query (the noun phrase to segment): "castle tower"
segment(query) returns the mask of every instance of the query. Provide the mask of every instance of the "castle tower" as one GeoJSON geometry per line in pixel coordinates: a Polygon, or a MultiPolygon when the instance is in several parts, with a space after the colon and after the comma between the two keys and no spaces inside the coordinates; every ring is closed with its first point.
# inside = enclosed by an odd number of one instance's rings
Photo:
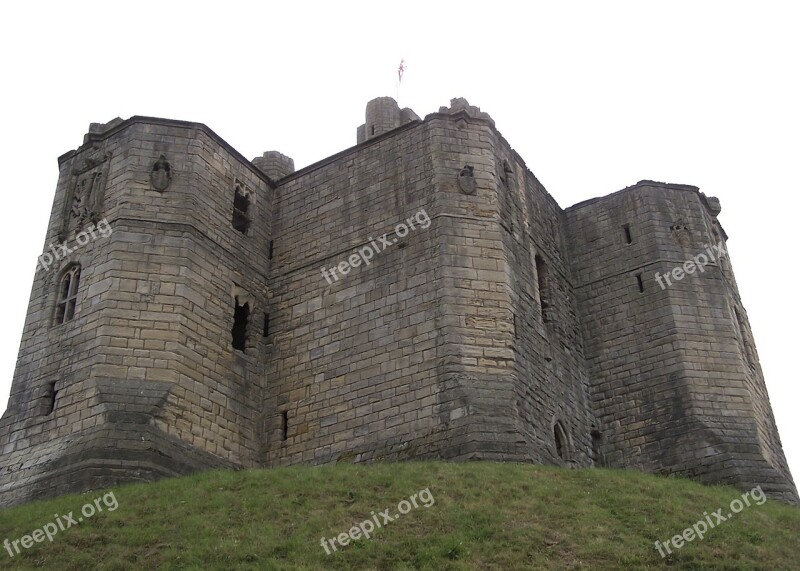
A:
{"type": "Polygon", "coordinates": [[[497,132],[490,117],[460,98],[423,121],[397,126],[398,109],[393,100],[383,98],[367,104],[367,137],[356,147],[284,178],[276,190],[274,239],[281,251],[272,265],[272,286],[278,330],[268,377],[283,380],[267,387],[265,404],[267,465],[299,462],[419,458],[486,459],[541,462],[588,466],[592,463],[591,435],[592,425],[574,298],[569,292],[560,209],[497,132]],[[385,231],[388,242],[365,263],[351,256],[373,243],[385,231]],[[424,210],[430,226],[396,234],[396,228],[424,210]],[[542,318],[536,258],[546,259],[550,274],[539,268],[539,281],[547,291],[547,315],[542,318]]]}
{"type": "Polygon", "coordinates": [[[400,109],[396,101],[390,97],[379,97],[368,102],[366,109],[366,123],[358,127],[357,132],[357,141],[359,144],[365,141],[391,131],[410,122],[420,120],[419,116],[408,108],[400,109]]]}
{"type": "Polygon", "coordinates": [[[491,116],[459,97],[430,119],[434,146],[433,162],[438,172],[437,204],[442,230],[442,259],[441,306],[446,314],[440,330],[451,343],[442,366],[443,379],[458,397],[456,414],[465,414],[460,431],[469,436],[472,457],[576,466],[592,466],[593,456],[591,433],[595,424],[587,402],[589,397],[576,306],[569,279],[561,209],[496,129],[491,116]]]}
{"type": "Polygon", "coordinates": [[[252,164],[262,172],[275,181],[279,180],[295,171],[293,159],[290,158],[277,151],[270,151],[262,153],[264,154],[260,157],[253,158],[252,164]]]}
{"type": "Polygon", "coordinates": [[[0,423],[0,445],[4,468],[0,476],[0,504],[15,503],[40,496],[189,472],[200,468],[256,465],[261,433],[260,396],[266,341],[261,332],[269,295],[264,277],[268,268],[272,189],[265,176],[203,124],[135,117],[105,125],[93,124],[81,147],[59,158],[60,174],[45,245],[65,242],[72,252],[37,269],[8,408],[0,423]]]}
{"type": "Polygon", "coordinates": [[[578,204],[566,210],[573,272],[585,334],[593,398],[592,404],[604,437],[603,450],[607,465],[695,477],[708,482],[730,483],[747,490],[760,485],[768,495],[796,503],[797,493],[783,453],[750,330],[726,252],[726,234],[718,222],[719,202],[702,194],[695,187],[644,181],[617,193],[578,204]]]}

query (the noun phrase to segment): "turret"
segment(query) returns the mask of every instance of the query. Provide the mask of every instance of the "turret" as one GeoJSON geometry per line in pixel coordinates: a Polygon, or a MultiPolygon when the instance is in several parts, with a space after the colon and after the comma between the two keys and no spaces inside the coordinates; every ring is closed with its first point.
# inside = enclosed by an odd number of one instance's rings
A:
{"type": "Polygon", "coordinates": [[[407,123],[420,120],[419,116],[409,108],[400,109],[396,101],[390,97],[380,97],[367,102],[365,124],[358,127],[357,134],[357,143],[361,143],[397,128],[407,123]]]}
{"type": "Polygon", "coordinates": [[[294,163],[293,159],[277,151],[268,151],[263,153],[261,157],[257,157],[252,160],[252,164],[262,172],[275,181],[287,176],[295,171],[294,163]]]}

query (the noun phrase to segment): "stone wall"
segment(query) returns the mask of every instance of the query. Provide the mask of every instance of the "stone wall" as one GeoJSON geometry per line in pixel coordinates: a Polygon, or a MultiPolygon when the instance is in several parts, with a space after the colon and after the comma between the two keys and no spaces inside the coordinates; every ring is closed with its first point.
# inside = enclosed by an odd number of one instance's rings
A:
{"type": "Polygon", "coordinates": [[[276,193],[274,247],[269,277],[272,283],[270,353],[264,404],[266,445],[265,462],[269,465],[306,461],[359,460],[433,455],[446,444],[441,441],[438,409],[441,405],[437,374],[441,338],[437,331],[439,312],[436,289],[438,224],[433,219],[434,182],[430,157],[430,134],[426,128],[405,128],[302,170],[282,180],[276,193]],[[395,234],[395,226],[418,215],[426,229],[417,220],[404,238],[395,234]],[[356,255],[360,249],[369,260],[368,266],[356,255]],[[385,232],[390,246],[379,240],[385,232]]]}

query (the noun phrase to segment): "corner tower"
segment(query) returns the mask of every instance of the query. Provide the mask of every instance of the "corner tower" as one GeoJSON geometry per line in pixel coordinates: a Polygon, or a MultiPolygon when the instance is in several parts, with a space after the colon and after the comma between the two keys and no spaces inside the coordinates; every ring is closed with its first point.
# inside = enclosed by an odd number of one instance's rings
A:
{"type": "Polygon", "coordinates": [[[592,404],[604,437],[602,448],[607,465],[694,477],[707,482],[732,484],[748,489],[760,485],[769,496],[797,502],[797,493],[784,456],[750,330],[726,251],[726,235],[718,220],[719,202],[700,193],[696,187],[644,181],[617,193],[567,208],[570,254],[584,328],[592,391],[592,404]]]}
{"type": "Polygon", "coordinates": [[[7,505],[41,496],[184,473],[201,468],[256,465],[260,437],[259,406],[265,345],[259,326],[267,310],[266,274],[271,220],[272,181],[202,124],[137,117],[104,125],[93,124],[81,147],[59,158],[60,173],[44,249],[64,241],[71,251],[47,267],[37,267],[8,409],[0,422],[0,447],[5,465],[0,475],[0,503],[7,505]],[[239,316],[241,348],[234,348],[231,325],[239,316]],[[102,223],[109,231],[85,238],[86,232],[102,223]]]}

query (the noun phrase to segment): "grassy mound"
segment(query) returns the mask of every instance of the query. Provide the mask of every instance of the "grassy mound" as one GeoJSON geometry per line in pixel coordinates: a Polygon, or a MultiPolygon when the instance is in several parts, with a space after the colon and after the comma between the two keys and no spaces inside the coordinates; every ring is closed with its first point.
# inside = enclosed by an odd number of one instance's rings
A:
{"type": "Polygon", "coordinates": [[[515,570],[520,569],[796,569],[800,568],[800,509],[769,501],[759,504],[759,492],[748,498],[750,505],[729,516],[732,501],[742,499],[742,492],[729,487],[708,487],[689,481],[620,470],[568,470],[543,466],[485,463],[422,462],[418,463],[281,468],[235,472],[214,471],[148,484],[131,485],[0,510],[0,541],[8,538],[14,557],[0,545],[0,569],[116,570],[427,569],[515,570]],[[695,538],[662,557],[654,544],[658,540],[664,543],[700,521],[712,522],[703,539],[695,538]],[[41,532],[28,539],[29,549],[20,541],[17,555],[12,542],[39,529],[51,532],[52,542],[41,532]],[[352,532],[355,540],[342,536],[361,523],[364,532],[369,532],[368,520],[374,529],[367,540],[360,530],[352,532]],[[717,522],[713,513],[721,507],[725,522],[717,522]]]}

